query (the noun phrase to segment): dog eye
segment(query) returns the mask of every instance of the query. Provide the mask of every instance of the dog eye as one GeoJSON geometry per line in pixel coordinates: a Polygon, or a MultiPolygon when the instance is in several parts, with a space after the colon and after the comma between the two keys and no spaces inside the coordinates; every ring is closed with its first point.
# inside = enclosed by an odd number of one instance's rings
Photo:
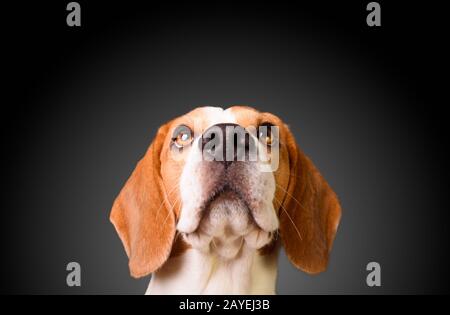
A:
{"type": "Polygon", "coordinates": [[[272,131],[272,127],[274,127],[275,126],[269,123],[264,123],[259,126],[258,131],[258,139],[264,144],[268,146],[272,146],[276,140],[276,136],[272,131]]]}
{"type": "Polygon", "coordinates": [[[188,145],[192,142],[193,138],[192,134],[192,130],[188,127],[184,125],[179,125],[175,130],[172,139],[173,143],[176,147],[180,148],[184,147],[188,145]]]}

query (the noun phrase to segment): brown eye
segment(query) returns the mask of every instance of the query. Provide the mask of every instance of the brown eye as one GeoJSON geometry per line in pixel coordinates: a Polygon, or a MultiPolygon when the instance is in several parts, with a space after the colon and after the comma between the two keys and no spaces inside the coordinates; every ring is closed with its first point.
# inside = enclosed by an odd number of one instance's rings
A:
{"type": "Polygon", "coordinates": [[[276,127],[269,123],[264,123],[259,126],[258,133],[258,138],[260,142],[268,146],[272,146],[276,140],[276,135],[273,131],[272,129],[276,127]]]}
{"type": "Polygon", "coordinates": [[[192,132],[190,128],[184,125],[179,125],[175,130],[172,139],[174,145],[179,148],[185,147],[191,143],[193,139],[192,132]]]}

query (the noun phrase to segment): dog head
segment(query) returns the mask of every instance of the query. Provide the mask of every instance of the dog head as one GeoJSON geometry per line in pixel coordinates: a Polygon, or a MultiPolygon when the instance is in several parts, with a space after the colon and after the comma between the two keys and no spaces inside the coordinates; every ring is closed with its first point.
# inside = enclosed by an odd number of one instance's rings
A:
{"type": "Polygon", "coordinates": [[[325,270],[340,217],[341,210],[337,197],[312,163],[298,147],[290,130],[279,118],[269,113],[262,113],[250,107],[235,106],[225,110],[213,107],[198,108],[165,124],[159,129],[155,138],[114,202],[110,217],[123,243],[129,259],[129,265],[132,276],[141,277],[153,272],[162,266],[171,255],[175,255],[189,247],[198,250],[216,255],[222,259],[234,259],[243,246],[263,252],[276,242],[276,236],[281,234],[281,241],[289,259],[298,268],[309,273],[317,273],[325,270]]]}

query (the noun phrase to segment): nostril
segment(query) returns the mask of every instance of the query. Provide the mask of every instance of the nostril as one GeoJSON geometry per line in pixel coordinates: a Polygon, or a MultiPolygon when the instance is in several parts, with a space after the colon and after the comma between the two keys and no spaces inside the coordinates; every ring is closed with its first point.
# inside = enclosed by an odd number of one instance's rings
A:
{"type": "Polygon", "coordinates": [[[234,161],[244,161],[247,157],[250,145],[250,135],[244,128],[236,124],[230,123],[224,123],[212,126],[205,131],[200,142],[202,154],[210,161],[221,161],[227,167],[234,161]]]}
{"type": "Polygon", "coordinates": [[[226,169],[231,165],[233,161],[227,161],[225,158],[223,162],[225,169],[226,169]]]}
{"type": "Polygon", "coordinates": [[[211,134],[207,136],[205,135],[202,136],[201,145],[201,149],[203,149],[207,144],[208,143],[213,140],[215,139],[215,133],[211,133],[211,134]]]}
{"type": "Polygon", "coordinates": [[[248,151],[250,146],[250,140],[251,142],[250,138],[251,138],[249,133],[246,133],[243,140],[244,141],[244,145],[243,143],[245,150],[246,151],[248,151]]]}

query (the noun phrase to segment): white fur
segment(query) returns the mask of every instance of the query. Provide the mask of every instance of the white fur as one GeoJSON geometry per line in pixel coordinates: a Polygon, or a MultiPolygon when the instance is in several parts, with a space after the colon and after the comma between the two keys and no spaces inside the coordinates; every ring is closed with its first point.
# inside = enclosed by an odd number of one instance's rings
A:
{"type": "Polygon", "coordinates": [[[191,295],[200,294],[275,294],[275,287],[277,272],[277,259],[276,255],[261,256],[255,251],[244,246],[242,253],[235,259],[228,261],[223,261],[212,255],[204,253],[195,249],[189,249],[183,255],[171,259],[159,270],[153,274],[149,285],[146,294],[187,294],[191,295]]]}
{"type": "MultiPolygon", "coordinates": [[[[202,154],[200,150],[196,149],[192,149],[188,154],[180,180],[180,190],[182,205],[183,205],[180,218],[177,227],[178,231],[189,233],[194,231],[200,220],[199,213],[200,209],[196,206],[201,202],[203,191],[202,186],[196,173],[197,167],[202,158],[202,154]]],[[[206,107],[202,109],[204,120],[202,124],[205,130],[211,126],[220,123],[236,123],[236,120],[232,113],[228,110],[224,110],[219,107],[206,107]]],[[[193,141],[192,148],[198,148],[198,143],[200,139],[201,135],[196,135],[196,137],[193,141]]]]}
{"type": "MultiPolygon", "coordinates": [[[[276,264],[277,252],[262,256],[258,250],[269,243],[279,223],[272,201],[275,193],[275,179],[272,172],[259,172],[258,167],[249,165],[245,169],[249,176],[245,176],[252,198],[256,204],[253,209],[251,218],[246,203],[231,192],[226,193],[211,202],[207,215],[203,214],[201,207],[211,194],[204,186],[213,187],[214,181],[219,179],[213,174],[200,174],[201,152],[198,145],[201,133],[196,136],[186,158],[185,165],[180,178],[180,191],[182,206],[177,228],[186,242],[192,247],[178,257],[171,258],[153,275],[146,294],[274,294],[277,269],[276,264]]],[[[203,109],[202,131],[213,125],[220,123],[236,123],[236,119],[230,111],[215,107],[208,107],[203,109]]]]}

